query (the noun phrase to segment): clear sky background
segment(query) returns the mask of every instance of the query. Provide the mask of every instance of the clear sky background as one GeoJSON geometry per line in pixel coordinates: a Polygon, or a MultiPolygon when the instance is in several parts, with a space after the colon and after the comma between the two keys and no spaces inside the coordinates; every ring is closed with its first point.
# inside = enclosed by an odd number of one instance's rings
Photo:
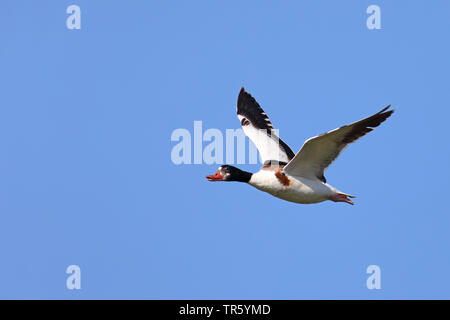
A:
{"type": "MultiPolygon", "coordinates": [[[[172,299],[339,299],[450,298],[450,280],[449,145],[450,1],[222,1],[32,1],[2,0],[0,12],[0,298],[87,299],[101,298],[172,299]],[[397,112],[376,130],[348,148],[325,174],[330,184],[357,197],[355,206],[330,202],[312,205],[291,204],[240,183],[209,183],[204,176],[216,171],[218,165],[174,165],[171,160],[171,132],[180,127],[192,132],[194,119],[203,121],[203,128],[240,128],[234,107],[241,85],[256,97],[293,151],[298,151],[305,139],[372,114],[390,103],[397,112]],[[81,30],[66,29],[66,8],[73,3],[80,6],[82,14],[81,30]],[[66,267],[73,264],[81,266],[81,290],[66,289],[66,267]],[[366,268],[373,263],[381,268],[381,290],[366,289],[366,268]],[[373,3],[381,6],[381,30],[368,30],[366,8],[373,3]]],[[[257,172],[259,165],[240,165],[244,169],[257,172]]]]}

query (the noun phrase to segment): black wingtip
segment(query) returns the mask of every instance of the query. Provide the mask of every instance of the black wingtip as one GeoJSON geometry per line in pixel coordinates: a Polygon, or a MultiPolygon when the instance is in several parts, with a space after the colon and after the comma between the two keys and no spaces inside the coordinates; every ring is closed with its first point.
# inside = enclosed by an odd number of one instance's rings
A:
{"type": "Polygon", "coordinates": [[[377,113],[365,119],[359,121],[354,124],[350,132],[348,132],[342,141],[347,144],[355,141],[366,134],[366,133],[371,132],[373,128],[377,127],[393,114],[394,110],[387,110],[392,105],[389,105],[377,113]]]}
{"type": "MultiPolygon", "coordinates": [[[[255,104],[256,108],[260,110],[260,106],[252,95],[245,91],[245,88],[242,86],[239,93],[238,97],[237,106],[237,111],[238,115],[240,112],[239,110],[248,104],[255,104]]],[[[261,108],[261,112],[263,112],[262,110],[261,108]]]]}
{"type": "Polygon", "coordinates": [[[396,110],[392,109],[388,111],[387,111],[391,106],[391,104],[390,104],[384,108],[380,111],[379,110],[378,114],[387,113],[389,113],[390,116],[393,112],[394,114],[394,111],[396,110]]]}
{"type": "Polygon", "coordinates": [[[390,117],[395,111],[394,109],[387,110],[392,106],[390,105],[388,105],[384,110],[383,115],[386,115],[386,119],[390,117]]]}
{"type": "Polygon", "coordinates": [[[393,114],[395,110],[391,109],[392,110],[388,110],[391,106],[391,104],[384,108],[372,117],[373,119],[377,119],[377,124],[372,127],[375,127],[382,123],[383,122],[393,114]]]}
{"type": "Polygon", "coordinates": [[[387,106],[377,113],[379,113],[379,114],[384,112],[388,109],[389,109],[391,105],[389,105],[387,106]]]}
{"type": "Polygon", "coordinates": [[[245,90],[244,86],[242,86],[239,92],[239,97],[243,97],[244,96],[249,94],[245,91],[245,90]]]}

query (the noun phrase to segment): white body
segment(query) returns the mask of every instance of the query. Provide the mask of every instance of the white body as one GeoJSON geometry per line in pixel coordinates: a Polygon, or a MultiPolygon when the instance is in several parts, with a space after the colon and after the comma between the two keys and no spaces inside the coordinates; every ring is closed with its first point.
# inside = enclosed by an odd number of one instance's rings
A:
{"type": "Polygon", "coordinates": [[[289,180],[289,185],[282,184],[275,174],[274,170],[263,169],[258,172],[254,173],[248,183],[259,190],[267,192],[278,198],[292,202],[306,204],[316,203],[328,200],[335,194],[339,192],[338,190],[331,186],[318,180],[313,180],[301,177],[297,177],[286,175],[289,180]]]}

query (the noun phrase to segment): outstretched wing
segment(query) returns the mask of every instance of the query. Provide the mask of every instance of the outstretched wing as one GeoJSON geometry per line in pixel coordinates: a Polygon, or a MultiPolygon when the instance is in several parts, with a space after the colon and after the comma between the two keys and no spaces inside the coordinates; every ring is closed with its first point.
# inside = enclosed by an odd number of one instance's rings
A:
{"type": "Polygon", "coordinates": [[[378,126],[393,114],[394,110],[388,110],[390,105],[379,112],[369,117],[359,121],[339,128],[318,136],[308,139],[304,144],[301,149],[289,163],[283,168],[284,172],[290,175],[303,177],[311,179],[318,179],[325,183],[324,171],[338,156],[344,148],[378,126]]]}
{"type": "Polygon", "coordinates": [[[242,126],[244,133],[250,138],[257,148],[264,164],[273,162],[278,163],[288,163],[294,156],[294,154],[287,144],[282,141],[275,132],[274,128],[267,115],[253,97],[242,87],[240,91],[237,103],[237,114],[242,126]]]}

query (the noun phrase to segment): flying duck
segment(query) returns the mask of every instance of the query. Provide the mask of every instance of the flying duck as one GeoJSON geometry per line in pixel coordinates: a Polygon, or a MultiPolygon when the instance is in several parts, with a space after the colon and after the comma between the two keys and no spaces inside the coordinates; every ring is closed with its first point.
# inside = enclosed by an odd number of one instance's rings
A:
{"type": "Polygon", "coordinates": [[[372,116],[306,140],[299,152],[295,155],[290,147],[278,137],[269,118],[254,98],[242,87],[239,94],[237,104],[237,115],[243,130],[256,146],[260,154],[263,164],[262,169],[255,173],[250,173],[229,165],[221,165],[215,174],[205,177],[210,181],[234,181],[245,182],[258,189],[269,193],[276,197],[292,202],[306,204],[317,203],[329,200],[336,202],[343,202],[353,205],[353,196],[342,192],[327,183],[324,173],[325,169],[334,161],[345,147],[371,131],[391,116],[394,110],[388,110],[390,105],[372,116]]]}

